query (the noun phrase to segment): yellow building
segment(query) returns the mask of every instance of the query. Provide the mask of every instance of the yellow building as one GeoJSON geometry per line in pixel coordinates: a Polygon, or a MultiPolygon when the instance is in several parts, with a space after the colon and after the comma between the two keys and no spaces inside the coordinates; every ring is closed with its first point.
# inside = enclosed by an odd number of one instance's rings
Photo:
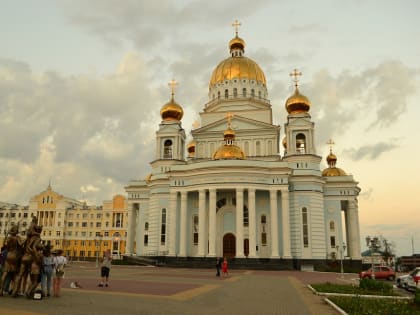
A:
{"type": "Polygon", "coordinates": [[[46,190],[33,197],[26,207],[4,204],[0,205],[0,224],[1,238],[5,238],[11,225],[19,223],[21,235],[25,235],[26,228],[34,215],[38,218],[38,223],[43,226],[41,238],[45,244],[50,244],[55,248],[62,248],[67,256],[73,259],[79,259],[92,260],[102,256],[103,251],[110,249],[115,258],[121,257],[125,252],[127,217],[127,202],[125,197],[121,195],[115,195],[112,200],[105,201],[99,206],[89,206],[85,203],[59,194],[52,190],[50,184],[46,190]]]}

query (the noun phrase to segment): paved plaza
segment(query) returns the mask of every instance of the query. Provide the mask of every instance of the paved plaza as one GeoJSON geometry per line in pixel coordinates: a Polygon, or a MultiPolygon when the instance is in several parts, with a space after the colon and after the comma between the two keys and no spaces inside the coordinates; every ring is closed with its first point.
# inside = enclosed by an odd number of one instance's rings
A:
{"type": "Polygon", "coordinates": [[[75,262],[68,266],[63,286],[62,296],[58,298],[51,297],[36,301],[22,297],[14,298],[7,296],[0,298],[0,315],[30,315],[53,314],[67,315],[86,314],[111,315],[140,314],[242,314],[283,314],[298,315],[311,314],[318,315],[338,314],[319,297],[313,294],[305,287],[309,283],[316,283],[329,281],[341,283],[354,281],[355,275],[345,274],[343,279],[339,274],[329,273],[286,271],[231,270],[228,277],[222,278],[215,277],[215,270],[133,266],[112,266],[109,287],[98,287],[99,269],[92,262],[75,262]],[[70,289],[71,281],[77,281],[83,286],[79,289],[70,289]]]}

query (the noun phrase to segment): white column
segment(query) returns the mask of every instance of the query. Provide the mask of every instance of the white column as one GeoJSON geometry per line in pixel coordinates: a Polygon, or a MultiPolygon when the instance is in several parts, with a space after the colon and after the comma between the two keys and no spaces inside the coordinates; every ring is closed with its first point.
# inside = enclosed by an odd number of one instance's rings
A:
{"type": "Polygon", "coordinates": [[[180,221],[180,241],[179,252],[179,256],[184,257],[188,256],[187,255],[186,247],[187,233],[187,192],[185,191],[181,191],[181,200],[180,221]]]}
{"type": "Polygon", "coordinates": [[[205,237],[206,231],[206,215],[205,210],[206,192],[204,189],[200,189],[199,192],[199,235],[198,252],[198,256],[205,256],[206,250],[205,250],[207,242],[205,237]]]}
{"type": "Polygon", "coordinates": [[[255,189],[248,189],[249,221],[249,258],[253,258],[257,257],[256,250],[256,241],[257,237],[256,232],[256,216],[255,193],[255,189]]]}
{"type": "Polygon", "coordinates": [[[278,218],[277,197],[277,190],[270,190],[270,206],[271,238],[271,258],[278,258],[279,256],[278,245],[278,218]]]}
{"type": "Polygon", "coordinates": [[[352,258],[360,258],[360,246],[358,214],[358,210],[356,206],[354,201],[349,200],[349,206],[347,210],[346,221],[346,228],[348,232],[348,243],[347,245],[348,249],[348,255],[352,258]]]}
{"type": "Polygon", "coordinates": [[[212,188],[209,191],[209,251],[208,256],[212,256],[212,257],[216,256],[216,189],[212,188]]]}
{"type": "Polygon", "coordinates": [[[236,257],[240,258],[244,257],[244,252],[243,247],[244,249],[243,230],[243,207],[244,209],[243,203],[244,205],[243,196],[243,188],[237,188],[236,191],[236,257]]]}
{"type": "Polygon", "coordinates": [[[283,247],[283,251],[282,258],[291,258],[290,237],[290,216],[289,197],[289,193],[287,189],[282,189],[281,191],[282,205],[282,223],[283,247]]]}
{"type": "Polygon", "coordinates": [[[136,220],[135,215],[135,213],[134,204],[129,204],[127,226],[128,224],[127,232],[126,251],[125,255],[132,255],[133,251],[134,239],[134,224],[136,220]]]}
{"type": "Polygon", "coordinates": [[[170,233],[169,238],[169,254],[170,256],[174,256],[176,255],[176,251],[177,219],[177,192],[175,191],[171,191],[170,195],[169,214],[169,228],[170,226],[169,233],[170,233]]]}

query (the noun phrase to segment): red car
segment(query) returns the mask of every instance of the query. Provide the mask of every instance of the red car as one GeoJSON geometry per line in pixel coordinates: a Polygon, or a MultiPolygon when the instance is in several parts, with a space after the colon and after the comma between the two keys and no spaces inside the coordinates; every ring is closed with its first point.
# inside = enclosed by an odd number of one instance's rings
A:
{"type": "Polygon", "coordinates": [[[395,271],[391,268],[386,266],[374,266],[373,272],[372,273],[372,268],[369,268],[368,270],[360,272],[359,277],[361,279],[367,278],[384,279],[392,280],[393,281],[395,279],[396,275],[395,271]]]}

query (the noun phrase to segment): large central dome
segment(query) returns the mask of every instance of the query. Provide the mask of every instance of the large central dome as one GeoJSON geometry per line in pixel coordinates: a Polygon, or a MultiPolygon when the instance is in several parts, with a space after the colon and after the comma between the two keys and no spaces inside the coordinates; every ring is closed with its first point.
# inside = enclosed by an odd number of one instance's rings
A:
{"type": "Polygon", "coordinates": [[[266,86],[266,79],[264,73],[261,69],[258,64],[249,58],[243,56],[245,45],[244,40],[236,36],[229,42],[229,46],[231,57],[228,58],[219,63],[213,72],[209,84],[210,88],[211,87],[221,82],[228,80],[230,81],[234,79],[245,79],[248,81],[254,81],[263,85],[266,86]]]}

